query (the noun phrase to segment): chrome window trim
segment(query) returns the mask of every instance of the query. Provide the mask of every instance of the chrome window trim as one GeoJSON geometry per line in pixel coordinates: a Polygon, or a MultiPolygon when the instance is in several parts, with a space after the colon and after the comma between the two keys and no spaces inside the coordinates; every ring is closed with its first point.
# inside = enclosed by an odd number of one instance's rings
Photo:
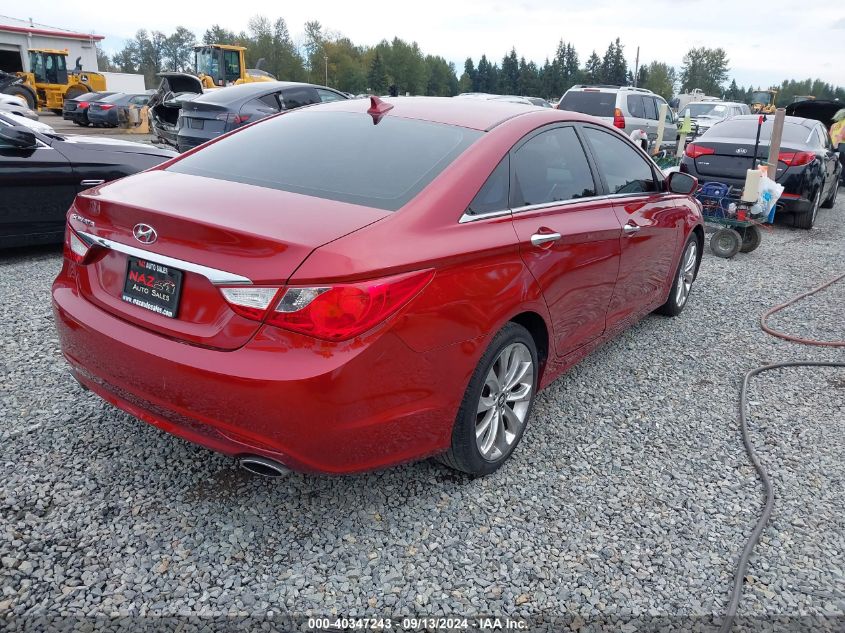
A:
{"type": "Polygon", "coordinates": [[[473,215],[464,212],[458,223],[462,224],[484,219],[493,218],[556,207],[567,206],[580,203],[627,198],[637,196],[665,195],[667,192],[653,191],[655,192],[636,192],[587,197],[529,205],[498,211],[488,212],[483,214],[473,215]]]}
{"type": "Polygon", "coordinates": [[[469,212],[465,212],[460,218],[458,223],[463,224],[485,219],[501,217],[509,215],[512,213],[510,209],[503,209],[505,210],[494,211],[477,214],[470,214],[469,212]]]}
{"type": "Polygon", "coordinates": [[[83,232],[75,231],[78,235],[82,237],[92,245],[96,245],[135,257],[139,257],[168,266],[202,275],[215,285],[247,285],[252,284],[252,280],[243,276],[217,269],[170,257],[83,232]]]}

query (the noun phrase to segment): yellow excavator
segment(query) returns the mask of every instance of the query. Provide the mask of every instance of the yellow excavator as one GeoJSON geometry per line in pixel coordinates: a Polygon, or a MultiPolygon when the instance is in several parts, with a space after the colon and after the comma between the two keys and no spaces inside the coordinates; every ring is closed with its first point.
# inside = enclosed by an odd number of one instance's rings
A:
{"type": "Polygon", "coordinates": [[[776,109],[777,90],[761,90],[753,93],[751,100],[751,113],[773,114],[776,109]]]}
{"type": "Polygon", "coordinates": [[[105,90],[107,80],[99,73],[82,70],[77,61],[77,66],[69,71],[67,65],[68,51],[55,49],[29,49],[29,72],[18,72],[14,74],[4,73],[0,76],[0,92],[20,97],[32,109],[45,108],[61,114],[64,99],[71,99],[88,92],[105,90]]]}

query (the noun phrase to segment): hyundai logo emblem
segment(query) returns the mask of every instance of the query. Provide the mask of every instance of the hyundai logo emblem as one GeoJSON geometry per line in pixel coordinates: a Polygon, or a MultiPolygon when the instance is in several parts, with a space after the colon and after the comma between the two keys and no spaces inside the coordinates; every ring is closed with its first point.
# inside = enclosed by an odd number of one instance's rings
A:
{"type": "Polygon", "coordinates": [[[136,240],[145,244],[150,244],[156,241],[157,237],[157,233],[155,229],[149,225],[144,223],[137,223],[133,229],[133,234],[136,240]]]}

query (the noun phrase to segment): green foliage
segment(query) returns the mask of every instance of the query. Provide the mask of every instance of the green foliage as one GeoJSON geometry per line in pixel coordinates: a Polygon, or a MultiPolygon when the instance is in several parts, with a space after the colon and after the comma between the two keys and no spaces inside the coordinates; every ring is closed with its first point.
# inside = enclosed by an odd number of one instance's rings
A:
{"type": "Polygon", "coordinates": [[[680,79],[682,92],[687,93],[697,88],[703,90],[706,95],[721,96],[724,89],[724,84],[728,77],[729,63],[725,50],[721,48],[712,49],[704,47],[690,49],[684,57],[680,79]]]}
{"type": "Polygon", "coordinates": [[[599,83],[623,86],[628,84],[628,69],[620,39],[616,37],[616,40],[610,44],[601,62],[599,83]]]}
{"type": "Polygon", "coordinates": [[[112,61],[109,57],[101,48],[99,44],[96,44],[96,49],[97,67],[99,71],[108,72],[118,70],[112,63],[112,61]]]}
{"type": "Polygon", "coordinates": [[[377,49],[372,57],[367,77],[368,89],[371,93],[378,95],[382,95],[386,93],[389,85],[389,79],[381,55],[377,49]]]}
{"type": "MultiPolygon", "coordinates": [[[[255,68],[260,58],[264,60],[262,68],[280,80],[313,82],[357,94],[369,91],[375,94],[387,94],[391,86],[395,86],[399,94],[451,96],[460,92],[481,92],[540,96],[555,101],[576,83],[627,85],[633,82],[620,38],[613,40],[601,58],[594,50],[581,67],[575,47],[561,39],[552,58],[546,58],[542,66],[519,56],[514,47],[501,59],[501,67],[482,54],[476,64],[471,57],[466,59],[459,77],[454,66],[441,56],[423,53],[416,42],[407,42],[398,38],[383,40],[374,46],[360,46],[338,33],[327,30],[318,20],[305,23],[299,45],[295,44],[283,17],[272,21],[261,14],[249,19],[247,32],[237,33],[215,23],[203,33],[202,42],[246,46],[246,67],[255,68]]],[[[728,59],[724,49],[691,48],[685,55],[680,73],[666,63],[655,61],[638,69],[637,84],[671,100],[679,84],[682,93],[698,87],[710,94],[748,102],[754,87],[739,87],[734,80],[726,90],[728,59]]],[[[155,75],[164,70],[193,71],[194,34],[182,26],[170,34],[142,30],[110,59],[98,49],[98,62],[101,69],[144,74],[149,86],[157,85],[155,75]]],[[[803,81],[785,80],[779,87],[778,105],[787,105],[796,96],[812,95],[818,98],[845,100],[845,89],[818,80],[808,79],[803,81]]]]}
{"type": "Polygon", "coordinates": [[[603,74],[602,62],[594,50],[585,64],[583,75],[584,82],[588,84],[596,84],[602,82],[603,74]]]}
{"type": "Polygon", "coordinates": [[[499,93],[509,95],[517,94],[517,85],[519,81],[519,64],[515,50],[513,47],[511,52],[504,56],[499,76],[499,83],[498,90],[494,91],[499,93]]]}
{"type": "Polygon", "coordinates": [[[674,95],[677,78],[675,68],[664,63],[655,61],[650,64],[641,68],[639,87],[645,88],[661,96],[669,102],[674,95]]]}

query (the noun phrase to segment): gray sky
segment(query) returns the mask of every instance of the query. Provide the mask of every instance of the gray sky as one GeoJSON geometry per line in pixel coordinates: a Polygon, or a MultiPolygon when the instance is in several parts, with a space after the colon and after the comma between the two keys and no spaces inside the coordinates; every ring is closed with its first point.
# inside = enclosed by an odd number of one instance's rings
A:
{"type": "Polygon", "coordinates": [[[105,35],[104,48],[113,53],[140,28],[170,32],[180,24],[201,35],[214,21],[236,32],[246,28],[249,17],[256,14],[285,18],[292,36],[300,41],[305,21],[317,19],[327,28],[344,34],[357,44],[371,45],[394,36],[417,42],[425,53],[441,55],[461,68],[466,57],[471,56],[476,62],[482,53],[497,61],[514,45],[518,54],[540,64],[553,54],[560,38],[574,44],[583,63],[594,48],[601,57],[610,40],[620,36],[631,68],[639,45],[642,63],[658,60],[680,67],[683,54],[692,46],[724,47],[729,56],[732,77],[740,84],[768,85],[786,78],[817,78],[845,86],[845,2],[838,0],[583,0],[427,0],[423,2],[402,3],[331,0],[282,3],[270,0],[220,3],[194,0],[144,0],[138,3],[62,2],[55,0],[30,0],[12,5],[10,0],[0,0],[0,13],[49,25],[105,35]]]}

